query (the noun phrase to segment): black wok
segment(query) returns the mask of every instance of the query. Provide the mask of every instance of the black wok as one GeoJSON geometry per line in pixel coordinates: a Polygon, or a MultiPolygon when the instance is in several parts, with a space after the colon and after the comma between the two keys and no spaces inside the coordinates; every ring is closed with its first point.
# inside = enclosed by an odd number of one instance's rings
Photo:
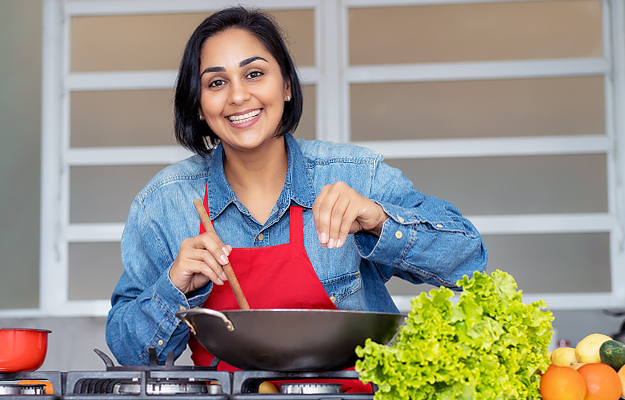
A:
{"type": "Polygon", "coordinates": [[[353,366],[357,358],[355,348],[359,345],[364,345],[366,339],[370,338],[376,342],[386,344],[392,339],[403,319],[399,314],[336,310],[307,310],[285,309],[259,310],[232,310],[220,312],[208,309],[191,309],[177,312],[176,316],[185,321],[200,344],[217,358],[235,367],[246,370],[293,371],[324,371],[341,370],[353,366]]]}

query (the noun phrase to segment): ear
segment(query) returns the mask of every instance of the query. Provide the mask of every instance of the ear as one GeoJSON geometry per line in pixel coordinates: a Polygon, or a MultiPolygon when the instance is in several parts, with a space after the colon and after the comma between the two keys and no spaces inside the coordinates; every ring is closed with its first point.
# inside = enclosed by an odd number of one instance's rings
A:
{"type": "Polygon", "coordinates": [[[292,97],[291,92],[291,85],[290,80],[285,80],[285,85],[284,96],[284,101],[290,101],[292,97]]]}

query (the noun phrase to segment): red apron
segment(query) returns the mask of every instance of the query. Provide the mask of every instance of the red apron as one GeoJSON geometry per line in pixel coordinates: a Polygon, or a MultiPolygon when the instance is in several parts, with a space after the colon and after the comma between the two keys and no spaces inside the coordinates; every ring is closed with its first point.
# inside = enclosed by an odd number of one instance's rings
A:
{"type": "MultiPolygon", "coordinates": [[[[233,248],[228,258],[251,309],[337,309],[328,296],[315,271],[308,257],[304,246],[303,229],[303,208],[298,206],[290,206],[290,242],[277,246],[254,248],[233,248]]],[[[212,291],[203,307],[217,310],[231,310],[240,308],[228,283],[221,285],[213,285],[212,291]]],[[[191,357],[195,365],[209,366],[214,357],[191,336],[189,343],[192,353],[191,357]]],[[[357,380],[342,381],[344,391],[357,392],[372,392],[371,384],[366,385],[357,380]]],[[[233,372],[238,369],[220,361],[217,369],[233,372]]],[[[208,186],[202,201],[208,214],[208,186]]],[[[206,231],[200,222],[200,235],[206,231]]]]}

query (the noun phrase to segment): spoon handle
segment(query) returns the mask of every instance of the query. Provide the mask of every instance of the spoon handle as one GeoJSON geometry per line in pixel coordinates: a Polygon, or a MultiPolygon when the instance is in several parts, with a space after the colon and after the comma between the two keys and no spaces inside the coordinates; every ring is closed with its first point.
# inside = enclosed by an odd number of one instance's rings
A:
{"type": "MultiPolygon", "coordinates": [[[[241,309],[249,310],[250,308],[234,272],[232,266],[228,262],[223,268],[228,279],[230,286],[241,309]]],[[[213,226],[200,198],[194,200],[194,205],[199,216],[206,231],[214,233],[217,236],[213,226]]]]}

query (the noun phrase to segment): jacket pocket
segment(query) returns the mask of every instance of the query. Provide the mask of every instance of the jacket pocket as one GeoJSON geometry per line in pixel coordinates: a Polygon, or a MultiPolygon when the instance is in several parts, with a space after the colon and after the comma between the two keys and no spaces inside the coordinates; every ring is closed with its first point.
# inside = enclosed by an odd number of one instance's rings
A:
{"type": "Polygon", "coordinates": [[[350,296],[359,291],[361,287],[361,276],[359,271],[354,273],[346,274],[326,280],[322,283],[328,295],[334,304],[337,305],[345,300],[350,296]]]}

